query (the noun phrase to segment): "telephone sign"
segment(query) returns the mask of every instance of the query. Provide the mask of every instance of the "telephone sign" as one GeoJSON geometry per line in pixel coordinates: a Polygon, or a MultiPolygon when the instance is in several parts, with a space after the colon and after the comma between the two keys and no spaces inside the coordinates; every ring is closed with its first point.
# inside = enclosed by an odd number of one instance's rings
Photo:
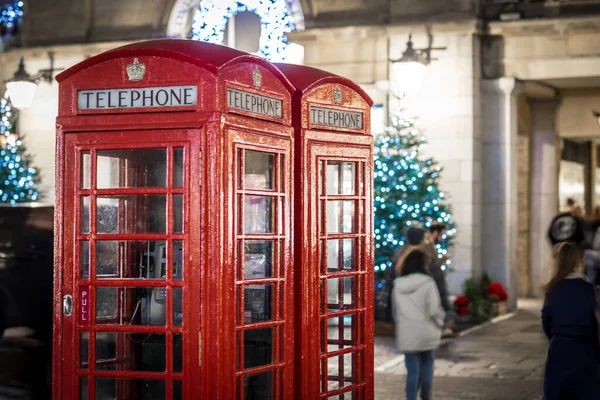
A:
{"type": "Polygon", "coordinates": [[[134,88],[91,90],[82,90],[78,91],[78,110],[118,109],[139,108],[149,108],[195,106],[197,103],[197,86],[193,85],[185,86],[173,86],[141,88],[134,88]]]}

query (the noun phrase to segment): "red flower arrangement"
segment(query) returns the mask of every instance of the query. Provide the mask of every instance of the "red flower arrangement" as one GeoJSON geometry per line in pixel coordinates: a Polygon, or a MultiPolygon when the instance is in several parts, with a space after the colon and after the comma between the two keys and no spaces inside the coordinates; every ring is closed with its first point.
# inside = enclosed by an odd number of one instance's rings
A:
{"type": "Polygon", "coordinates": [[[501,283],[497,282],[494,282],[489,285],[487,289],[488,293],[492,299],[496,299],[496,301],[505,301],[508,299],[508,295],[501,283]]]}
{"type": "Polygon", "coordinates": [[[454,302],[455,310],[456,308],[457,315],[461,317],[466,315],[468,312],[469,307],[471,303],[471,302],[466,296],[462,295],[456,298],[454,302]]]}

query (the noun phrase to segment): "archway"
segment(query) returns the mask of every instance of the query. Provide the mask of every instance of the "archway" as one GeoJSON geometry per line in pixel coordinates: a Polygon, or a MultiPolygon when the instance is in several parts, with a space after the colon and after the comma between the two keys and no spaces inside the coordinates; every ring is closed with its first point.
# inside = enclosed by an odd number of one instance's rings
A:
{"type": "Polygon", "coordinates": [[[226,26],[229,19],[240,12],[249,11],[257,14],[261,19],[261,29],[266,30],[265,34],[261,35],[259,52],[257,54],[273,61],[283,61],[287,59],[288,44],[285,35],[288,31],[304,29],[304,18],[299,0],[281,0],[273,2],[265,0],[221,0],[217,1],[197,0],[176,0],[171,13],[167,29],[167,37],[192,37],[196,39],[221,44],[224,39],[226,26]]]}

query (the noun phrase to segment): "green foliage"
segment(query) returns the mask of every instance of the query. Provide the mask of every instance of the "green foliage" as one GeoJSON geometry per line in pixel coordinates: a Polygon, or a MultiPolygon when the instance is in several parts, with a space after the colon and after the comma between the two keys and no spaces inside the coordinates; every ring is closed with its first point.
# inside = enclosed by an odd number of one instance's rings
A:
{"type": "Polygon", "coordinates": [[[486,273],[480,278],[482,279],[470,278],[464,282],[464,295],[471,301],[471,305],[469,309],[469,314],[476,323],[481,323],[489,320],[492,316],[492,302],[488,295],[487,288],[491,282],[490,278],[486,273]]]}
{"type": "Polygon", "coordinates": [[[16,119],[16,114],[11,105],[6,99],[1,99],[0,102],[0,143],[0,202],[11,204],[33,202],[39,199],[38,187],[39,177],[37,170],[30,165],[29,157],[21,140],[13,131],[16,119]]]}

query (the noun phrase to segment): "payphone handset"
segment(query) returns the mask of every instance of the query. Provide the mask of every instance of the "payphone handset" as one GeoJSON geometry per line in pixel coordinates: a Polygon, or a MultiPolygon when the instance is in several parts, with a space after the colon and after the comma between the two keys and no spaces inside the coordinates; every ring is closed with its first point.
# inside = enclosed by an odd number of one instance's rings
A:
{"type": "MultiPolygon", "coordinates": [[[[136,297],[137,301],[133,307],[129,324],[133,324],[138,317],[143,324],[154,325],[164,325],[166,316],[166,301],[167,293],[165,287],[147,288],[143,287],[137,289],[136,297]]],[[[166,242],[162,241],[154,242],[150,242],[146,244],[145,248],[140,254],[138,278],[158,280],[165,280],[167,276],[166,242]]],[[[173,279],[178,280],[182,280],[182,265],[183,247],[181,243],[173,244],[173,279]]],[[[179,291],[173,291],[173,305],[175,312],[175,321],[182,318],[181,309],[182,311],[181,294],[179,291]]]]}
{"type": "MultiPolygon", "coordinates": [[[[148,314],[150,319],[150,325],[159,325],[164,323],[166,314],[166,288],[154,288],[150,297],[148,314]]],[[[153,279],[166,279],[167,273],[167,268],[166,245],[162,244],[157,246],[154,252],[153,267],[152,271],[153,275],[153,279]]],[[[177,245],[173,245],[173,279],[182,279],[182,261],[183,249],[181,244],[177,245]]],[[[173,306],[175,311],[174,320],[179,322],[182,318],[182,301],[180,291],[173,290],[173,306]]]]}

